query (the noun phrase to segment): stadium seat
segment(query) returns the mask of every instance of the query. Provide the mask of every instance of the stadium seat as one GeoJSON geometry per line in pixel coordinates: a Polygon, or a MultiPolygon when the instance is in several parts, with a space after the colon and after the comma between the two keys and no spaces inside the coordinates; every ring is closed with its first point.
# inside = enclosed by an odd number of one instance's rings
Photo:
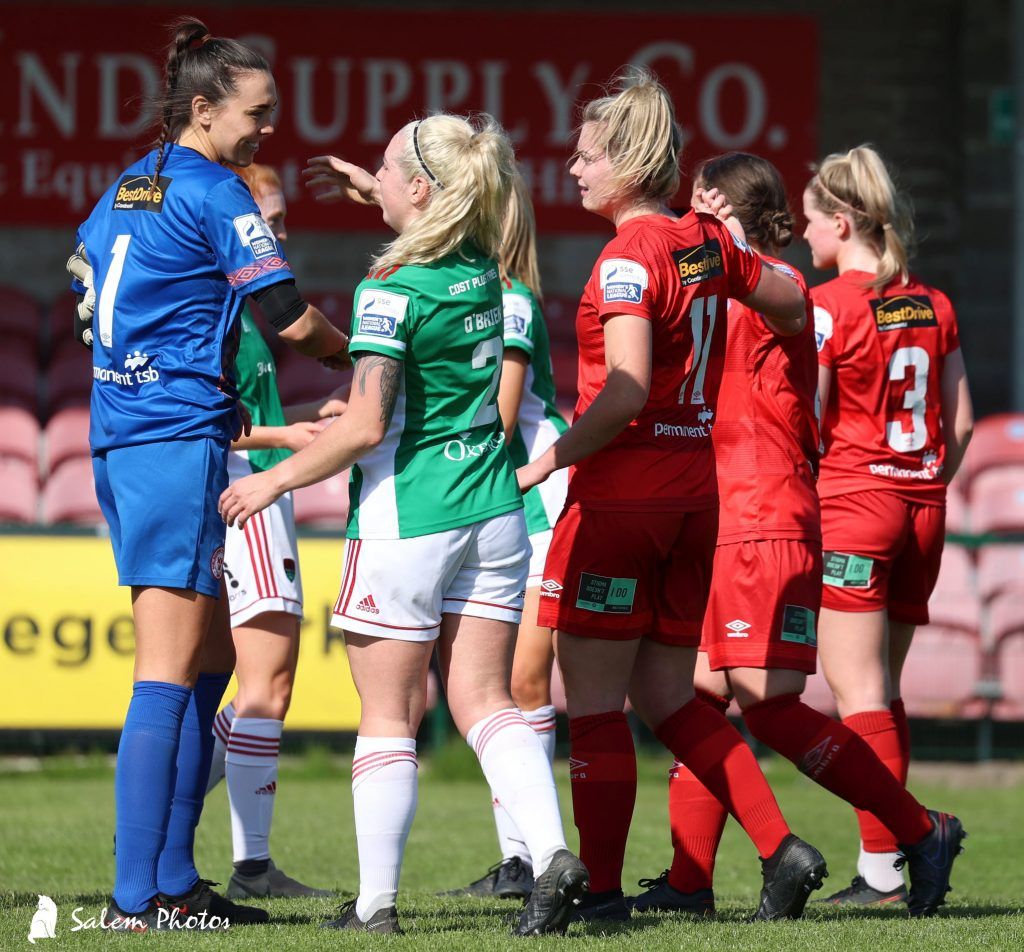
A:
{"type": "Polygon", "coordinates": [[[89,434],[90,411],[88,407],[80,406],[65,408],[54,415],[47,424],[45,431],[47,472],[54,472],[65,461],[78,456],[90,457],[89,434]]]}
{"type": "Polygon", "coordinates": [[[284,406],[327,398],[332,391],[349,381],[351,375],[327,369],[314,359],[288,350],[284,352],[277,364],[277,385],[284,406]]]}
{"type": "Polygon", "coordinates": [[[1016,544],[998,544],[981,547],[978,557],[978,583],[979,593],[982,599],[989,600],[1003,593],[1013,591],[1020,592],[1024,591],[1024,545],[1016,544]]]}
{"type": "Polygon", "coordinates": [[[90,458],[71,458],[49,475],[43,490],[43,521],[49,524],[62,523],[72,523],[82,525],[100,525],[105,522],[95,495],[92,465],[90,458]]]}
{"type": "Polygon", "coordinates": [[[947,544],[944,550],[938,580],[929,602],[929,613],[932,623],[939,626],[977,634],[980,628],[980,613],[981,609],[974,578],[974,571],[968,551],[960,545],[947,544]]]}
{"type": "Polygon", "coordinates": [[[1016,635],[1024,635],[1024,588],[1011,591],[1007,591],[997,595],[989,602],[988,619],[988,631],[993,642],[997,644],[1004,639],[1016,635]]]}
{"type": "Polygon", "coordinates": [[[901,679],[902,696],[909,717],[948,718],[962,717],[970,714],[977,683],[982,674],[983,655],[977,634],[933,624],[917,630],[901,679]]]}
{"type": "Polygon", "coordinates": [[[972,480],[970,490],[972,531],[978,533],[1024,532],[1024,465],[1004,465],[985,470],[972,480]]]}
{"type": "Polygon", "coordinates": [[[958,478],[948,487],[946,503],[946,517],[945,526],[947,533],[957,533],[962,534],[970,531],[970,524],[969,511],[963,489],[962,481],[958,478]]]}
{"type": "MultiPolygon", "coordinates": [[[[1024,466],[1024,414],[1007,413],[990,416],[977,422],[964,462],[964,475],[969,486],[981,474],[995,467],[1014,465],[1024,466]]],[[[972,485],[970,491],[973,499],[974,490],[972,485]]]]}
{"type": "Polygon", "coordinates": [[[51,360],[46,373],[46,405],[48,414],[52,415],[69,406],[80,406],[89,404],[92,380],[92,358],[90,352],[72,339],[59,344],[51,360]]]}
{"type": "Polygon", "coordinates": [[[996,671],[1004,694],[994,707],[994,715],[998,720],[1019,721],[1024,720],[1024,631],[1019,631],[1001,640],[996,650],[996,671]]]}
{"type": "Polygon", "coordinates": [[[0,522],[30,524],[37,521],[38,484],[36,464],[14,456],[0,456],[0,522]]]}
{"type": "Polygon", "coordinates": [[[42,323],[42,311],[38,304],[30,295],[19,289],[7,286],[0,286],[0,335],[4,341],[5,349],[15,340],[28,344],[34,354],[38,348],[42,323]]]}
{"type": "Polygon", "coordinates": [[[35,345],[23,339],[16,338],[5,342],[0,352],[0,405],[21,407],[35,414],[38,406],[38,369],[35,345]]]}
{"type": "Polygon", "coordinates": [[[36,416],[26,409],[18,406],[0,406],[0,457],[13,457],[37,467],[40,429],[36,416]]]}
{"type": "Polygon", "coordinates": [[[40,354],[47,358],[68,342],[73,341],[74,310],[76,303],[76,296],[69,290],[59,296],[49,307],[40,346],[40,354]]]}
{"type": "Polygon", "coordinates": [[[319,528],[343,530],[348,516],[349,504],[348,485],[350,472],[347,470],[322,482],[296,490],[293,495],[296,523],[300,525],[315,526],[319,528]]]}

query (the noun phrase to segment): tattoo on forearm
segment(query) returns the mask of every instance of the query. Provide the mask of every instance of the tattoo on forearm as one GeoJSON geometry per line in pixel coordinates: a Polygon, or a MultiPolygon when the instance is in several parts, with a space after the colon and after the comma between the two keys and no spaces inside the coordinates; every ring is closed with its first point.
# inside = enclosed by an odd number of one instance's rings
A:
{"type": "Polygon", "coordinates": [[[374,370],[379,367],[381,371],[380,385],[381,397],[381,420],[386,426],[390,425],[402,379],[402,361],[380,355],[368,355],[357,360],[356,379],[361,397],[366,395],[367,381],[374,370]]]}

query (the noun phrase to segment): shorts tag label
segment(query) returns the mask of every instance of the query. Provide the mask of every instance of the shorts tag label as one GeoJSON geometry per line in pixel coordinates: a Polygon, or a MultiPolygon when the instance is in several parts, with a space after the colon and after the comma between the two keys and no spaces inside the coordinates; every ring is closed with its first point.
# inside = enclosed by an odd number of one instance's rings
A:
{"type": "Polygon", "coordinates": [[[813,611],[803,606],[785,604],[782,622],[781,641],[817,646],[815,615],[813,611]]]}
{"type": "Polygon", "coordinates": [[[635,595],[637,580],[628,578],[613,578],[583,572],[581,577],[576,607],[590,611],[608,613],[631,614],[635,595]]]}
{"type": "Polygon", "coordinates": [[[867,588],[870,584],[873,565],[873,559],[855,555],[832,551],[824,551],[823,556],[823,584],[836,587],[851,588],[867,588]]]}

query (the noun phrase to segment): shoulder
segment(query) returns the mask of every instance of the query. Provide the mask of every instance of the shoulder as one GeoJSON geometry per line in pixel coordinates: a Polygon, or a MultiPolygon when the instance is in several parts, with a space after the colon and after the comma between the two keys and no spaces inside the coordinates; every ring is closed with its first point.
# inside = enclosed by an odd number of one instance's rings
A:
{"type": "Polygon", "coordinates": [[[765,265],[786,276],[797,283],[806,296],[808,292],[806,280],[801,272],[789,263],[771,256],[762,254],[760,256],[765,265]]]}

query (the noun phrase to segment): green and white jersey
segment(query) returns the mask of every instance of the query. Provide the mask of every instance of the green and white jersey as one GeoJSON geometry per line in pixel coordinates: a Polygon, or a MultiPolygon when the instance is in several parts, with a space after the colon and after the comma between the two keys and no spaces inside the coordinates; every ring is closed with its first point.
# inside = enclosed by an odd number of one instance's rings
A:
{"type": "MultiPolygon", "coordinates": [[[[504,279],[503,284],[504,347],[523,350],[529,359],[524,386],[524,392],[515,430],[509,448],[512,461],[517,468],[539,457],[569,428],[557,409],[548,331],[543,314],[535,297],[528,287],[516,279],[504,279]]],[[[552,528],[564,505],[568,479],[567,469],[557,470],[546,482],[529,490],[524,498],[528,533],[532,535],[552,528]]]]}
{"type": "MultiPolygon", "coordinates": [[[[235,363],[236,385],[242,402],[251,414],[253,426],[284,426],[286,423],[276,382],[276,366],[272,355],[246,305],[241,312],[241,330],[239,348],[235,363]]],[[[254,472],[267,470],[291,455],[290,451],[281,448],[234,451],[240,456],[247,459],[254,472]]]]}
{"type": "Polygon", "coordinates": [[[430,265],[412,265],[369,276],[356,289],[349,348],[356,361],[375,353],[403,361],[404,367],[393,416],[383,441],[351,469],[349,539],[391,539],[415,537],[468,525],[523,507],[498,414],[497,397],[503,350],[502,335],[503,319],[501,286],[495,262],[469,246],[430,265]]]}

